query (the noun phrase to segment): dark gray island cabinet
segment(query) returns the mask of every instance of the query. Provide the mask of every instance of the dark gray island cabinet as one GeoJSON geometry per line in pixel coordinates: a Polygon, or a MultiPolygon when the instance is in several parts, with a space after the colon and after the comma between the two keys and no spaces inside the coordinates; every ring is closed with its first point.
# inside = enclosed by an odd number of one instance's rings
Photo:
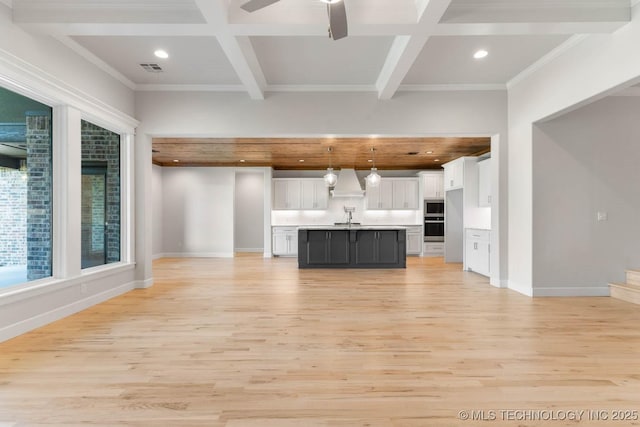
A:
{"type": "Polygon", "coordinates": [[[406,229],[402,228],[358,227],[327,227],[325,228],[302,228],[298,230],[298,260],[299,268],[406,268],[406,229]]]}

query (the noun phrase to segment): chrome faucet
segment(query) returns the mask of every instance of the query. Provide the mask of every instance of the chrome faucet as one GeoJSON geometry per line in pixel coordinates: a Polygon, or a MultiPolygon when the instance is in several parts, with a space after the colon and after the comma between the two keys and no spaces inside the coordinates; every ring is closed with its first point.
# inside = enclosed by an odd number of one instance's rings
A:
{"type": "Polygon", "coordinates": [[[352,217],[354,210],[355,212],[355,207],[350,207],[344,206],[344,210],[346,214],[347,212],[347,222],[348,226],[351,226],[352,222],[352,217]]]}

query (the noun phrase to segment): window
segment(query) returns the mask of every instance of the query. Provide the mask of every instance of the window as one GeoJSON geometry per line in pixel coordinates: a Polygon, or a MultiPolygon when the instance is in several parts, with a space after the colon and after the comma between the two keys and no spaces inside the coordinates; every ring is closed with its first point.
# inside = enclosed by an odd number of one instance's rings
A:
{"type": "Polygon", "coordinates": [[[83,269],[96,266],[119,262],[121,258],[121,246],[120,242],[121,220],[120,147],[120,135],[82,120],[82,148],[81,243],[81,264],[83,269]]]}
{"type": "Polygon", "coordinates": [[[48,106],[0,87],[0,289],[26,282],[52,276],[52,109],[48,106]]]}

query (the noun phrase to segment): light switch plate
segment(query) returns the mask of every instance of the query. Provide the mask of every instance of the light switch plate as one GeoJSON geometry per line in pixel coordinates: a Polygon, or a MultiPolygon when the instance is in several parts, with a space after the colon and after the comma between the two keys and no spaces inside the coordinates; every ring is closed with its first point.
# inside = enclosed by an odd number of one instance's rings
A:
{"type": "Polygon", "coordinates": [[[607,221],[608,219],[608,213],[606,212],[598,212],[597,215],[597,220],[600,221],[607,221]]]}

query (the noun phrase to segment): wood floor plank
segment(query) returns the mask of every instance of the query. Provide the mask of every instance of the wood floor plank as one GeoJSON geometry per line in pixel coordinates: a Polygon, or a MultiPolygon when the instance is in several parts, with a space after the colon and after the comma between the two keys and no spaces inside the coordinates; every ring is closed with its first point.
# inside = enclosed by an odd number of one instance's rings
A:
{"type": "MultiPolygon", "coordinates": [[[[574,426],[575,420],[506,419],[500,410],[640,410],[640,314],[636,306],[610,298],[529,298],[505,289],[492,288],[483,276],[461,271],[461,264],[444,264],[441,258],[409,258],[407,270],[298,270],[294,259],[265,259],[254,254],[233,259],[165,259],[154,262],[155,286],[132,292],[12,340],[0,344],[0,426],[121,426],[306,427],[379,426],[402,427],[429,426],[574,426]],[[465,420],[458,415],[462,411],[493,411],[494,420],[465,420]]],[[[583,415],[579,426],[640,425],[640,420],[595,420],[583,415]]]]}

